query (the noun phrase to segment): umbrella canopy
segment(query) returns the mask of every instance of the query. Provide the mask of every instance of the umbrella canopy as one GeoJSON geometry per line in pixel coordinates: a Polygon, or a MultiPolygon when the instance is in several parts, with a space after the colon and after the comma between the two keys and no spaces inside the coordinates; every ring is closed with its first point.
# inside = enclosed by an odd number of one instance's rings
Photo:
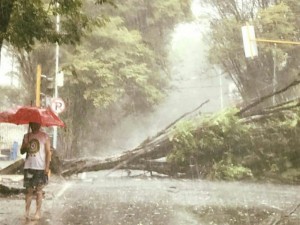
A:
{"type": "Polygon", "coordinates": [[[17,108],[15,109],[11,109],[7,111],[1,112],[0,113],[0,122],[4,122],[9,123],[10,119],[12,116],[12,115],[16,113],[17,109],[17,108]]]}
{"type": "Polygon", "coordinates": [[[29,122],[33,122],[41,124],[41,126],[59,126],[64,127],[65,125],[63,121],[48,107],[49,108],[42,108],[31,106],[25,106],[18,108],[15,112],[14,110],[3,112],[0,113],[0,122],[13,123],[18,125],[23,124],[29,124],[29,122]]]}

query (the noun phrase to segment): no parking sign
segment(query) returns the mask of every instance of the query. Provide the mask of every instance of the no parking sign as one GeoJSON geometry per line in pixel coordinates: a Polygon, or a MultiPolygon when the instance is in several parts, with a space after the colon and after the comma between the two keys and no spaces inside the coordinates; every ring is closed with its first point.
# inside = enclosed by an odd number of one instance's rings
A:
{"type": "Polygon", "coordinates": [[[51,105],[50,106],[53,111],[58,114],[64,111],[65,109],[65,105],[64,101],[60,98],[53,98],[51,102],[51,105]]]}

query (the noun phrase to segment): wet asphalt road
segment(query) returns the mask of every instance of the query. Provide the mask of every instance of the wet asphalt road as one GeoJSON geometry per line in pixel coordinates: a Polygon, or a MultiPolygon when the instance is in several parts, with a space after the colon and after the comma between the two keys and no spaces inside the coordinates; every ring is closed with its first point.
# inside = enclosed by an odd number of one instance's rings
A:
{"type": "Polygon", "coordinates": [[[280,224],[300,225],[300,209],[298,208],[292,212],[295,206],[300,203],[300,186],[244,183],[238,182],[213,182],[198,180],[181,180],[143,176],[128,177],[124,171],[117,171],[107,176],[107,171],[101,171],[86,174],[64,181],[53,180],[46,188],[46,196],[43,207],[44,212],[43,217],[39,222],[34,221],[26,222],[23,218],[24,201],[22,196],[6,199],[0,199],[0,225],[24,224],[59,225],[90,225],[94,224],[113,225],[212,225],[232,225],[265,224],[272,220],[279,220],[280,224]],[[282,215],[293,212],[287,218],[282,215]]]}

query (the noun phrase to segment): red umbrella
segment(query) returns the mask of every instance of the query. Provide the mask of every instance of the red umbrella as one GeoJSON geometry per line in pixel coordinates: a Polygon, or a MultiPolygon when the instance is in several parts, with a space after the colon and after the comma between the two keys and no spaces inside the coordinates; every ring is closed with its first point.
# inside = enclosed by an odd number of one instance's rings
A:
{"type": "Polygon", "coordinates": [[[59,126],[64,127],[65,125],[63,121],[48,107],[49,108],[42,108],[31,106],[25,106],[18,108],[15,112],[14,110],[3,112],[0,113],[0,122],[13,123],[18,125],[21,124],[27,124],[30,122],[35,122],[41,124],[41,126],[59,126]]]}
{"type": "Polygon", "coordinates": [[[1,112],[0,115],[0,122],[4,122],[9,123],[9,121],[13,114],[15,114],[17,110],[17,108],[15,109],[11,109],[7,111],[1,112]]]}

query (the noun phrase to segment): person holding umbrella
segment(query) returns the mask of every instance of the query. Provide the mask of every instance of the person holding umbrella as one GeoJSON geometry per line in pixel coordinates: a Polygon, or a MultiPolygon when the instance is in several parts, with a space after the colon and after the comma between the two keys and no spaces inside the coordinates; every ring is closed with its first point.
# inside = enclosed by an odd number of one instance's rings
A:
{"type": "Polygon", "coordinates": [[[36,212],[33,218],[36,220],[41,218],[41,210],[43,195],[43,187],[47,184],[48,180],[49,167],[51,158],[50,141],[48,135],[40,130],[40,126],[56,126],[65,127],[64,122],[54,113],[50,107],[43,108],[32,106],[23,106],[6,111],[0,112],[0,123],[10,123],[18,125],[29,124],[29,128],[28,133],[24,135],[23,142],[20,150],[22,155],[26,153],[26,157],[24,169],[24,186],[26,189],[25,203],[26,201],[25,211],[25,215],[28,220],[30,219],[30,207],[33,194],[36,193],[37,197],[36,212]]]}
{"type": "Polygon", "coordinates": [[[20,150],[22,154],[26,154],[24,169],[24,187],[26,188],[25,205],[25,216],[27,220],[34,219],[32,220],[37,220],[41,218],[41,211],[43,195],[43,189],[48,181],[48,176],[51,157],[50,144],[50,140],[48,135],[44,132],[40,130],[41,124],[34,122],[30,122],[29,127],[32,131],[24,135],[22,145],[20,150]],[[30,208],[32,199],[35,192],[36,194],[36,211],[33,218],[30,218],[30,208]]]}

